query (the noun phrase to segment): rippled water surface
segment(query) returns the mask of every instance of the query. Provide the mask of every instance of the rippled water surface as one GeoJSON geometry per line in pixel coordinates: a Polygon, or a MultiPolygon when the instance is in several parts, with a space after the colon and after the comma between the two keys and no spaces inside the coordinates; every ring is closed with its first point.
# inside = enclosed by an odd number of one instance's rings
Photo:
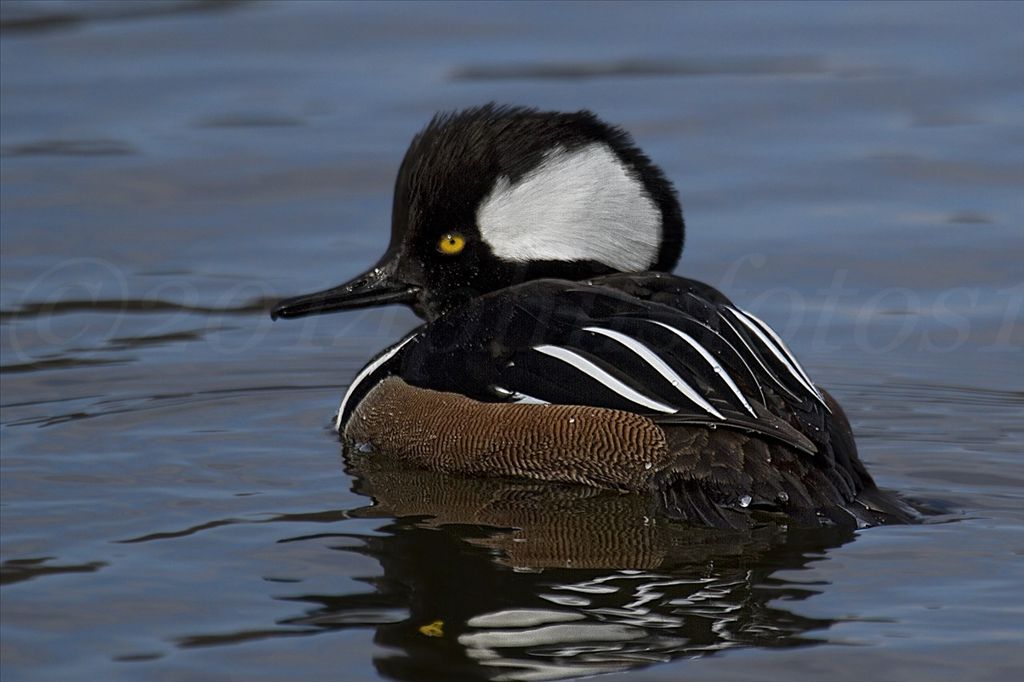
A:
{"type": "Polygon", "coordinates": [[[2,221],[2,669],[7,680],[541,680],[607,673],[607,680],[1007,680],[1024,672],[1024,323],[1024,165],[1024,4],[1001,4],[429,4],[5,2],[0,16],[2,221]],[[851,415],[863,456],[880,483],[936,510],[928,524],[860,531],[721,533],[674,525],[649,516],[646,500],[582,489],[440,477],[343,454],[327,423],[346,384],[369,357],[415,323],[405,310],[379,310],[272,324],[265,311],[273,299],[338,283],[374,261],[386,243],[392,179],[408,140],[434,111],[493,100],[561,109],[589,108],[625,127],[678,184],[688,221],[687,249],[678,271],[708,281],[770,321],[851,415]]]}

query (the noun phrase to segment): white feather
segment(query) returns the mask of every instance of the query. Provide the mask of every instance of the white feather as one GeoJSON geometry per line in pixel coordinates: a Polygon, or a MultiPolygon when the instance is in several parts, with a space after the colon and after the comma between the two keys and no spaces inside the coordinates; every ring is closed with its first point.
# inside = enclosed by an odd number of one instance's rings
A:
{"type": "Polygon", "coordinates": [[[389,360],[396,354],[409,342],[416,337],[416,334],[412,334],[386,350],[382,353],[359,372],[350,385],[341,402],[334,424],[336,431],[341,429],[341,421],[348,402],[361,383],[377,369],[389,360]]]}
{"type": "Polygon", "coordinates": [[[680,338],[698,352],[701,356],[712,368],[715,373],[722,377],[731,390],[751,415],[757,418],[757,415],[741,392],[731,376],[704,347],[688,334],[669,325],[656,320],[646,320],[646,321],[660,326],[670,331],[680,338]]]}
{"type": "Polygon", "coordinates": [[[498,257],[513,262],[541,260],[576,261],[596,261],[622,272],[647,270],[655,262],[661,243],[661,213],[637,176],[604,143],[595,143],[569,152],[560,147],[549,153],[540,165],[513,184],[504,176],[498,178],[492,190],[477,210],[477,222],[483,239],[498,257]]]}
{"type": "Polygon", "coordinates": [[[616,341],[630,350],[653,368],[677,390],[692,402],[696,404],[705,411],[719,419],[724,420],[724,416],[717,410],[653,351],[649,347],[630,337],[617,331],[593,326],[583,328],[584,330],[603,335],[616,341]]]}
{"type": "Polygon", "coordinates": [[[529,395],[517,392],[495,385],[493,388],[498,395],[519,404],[528,404],[547,405],[551,403],[529,395]]]}
{"type": "Polygon", "coordinates": [[[587,359],[572,351],[561,347],[550,345],[542,345],[534,348],[534,350],[558,359],[568,364],[584,374],[596,380],[612,391],[629,401],[655,411],[672,414],[678,412],[675,408],[648,397],[633,389],[587,359]]]}
{"type": "Polygon", "coordinates": [[[737,319],[749,329],[771,352],[786,368],[797,381],[826,407],[823,397],[774,331],[762,322],[748,313],[735,308],[729,308],[737,319]],[[771,335],[772,339],[767,336],[764,331],[771,335]]]}

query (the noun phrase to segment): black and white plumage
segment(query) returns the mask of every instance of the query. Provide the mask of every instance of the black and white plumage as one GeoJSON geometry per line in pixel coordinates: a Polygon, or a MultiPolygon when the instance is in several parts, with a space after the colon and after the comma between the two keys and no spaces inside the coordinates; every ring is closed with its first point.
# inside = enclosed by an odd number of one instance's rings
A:
{"type": "Polygon", "coordinates": [[[750,523],[759,513],[780,514],[804,523],[870,524],[910,518],[902,503],[878,491],[858,458],[849,425],[837,404],[816,386],[775,331],[710,286],[663,272],[675,265],[683,242],[682,215],[672,186],[621,130],[605,125],[590,113],[560,114],[488,106],[436,118],[411,144],[396,181],[391,247],[376,267],[341,287],[281,302],[273,314],[288,317],[391,302],[409,303],[427,322],[372,360],[354,379],[341,404],[335,425],[343,435],[361,434],[432,468],[589,482],[593,484],[654,490],[669,514],[713,525],[734,526],[750,523]],[[559,471],[540,459],[588,447],[544,420],[573,405],[596,409],[587,418],[609,419],[597,438],[613,457],[643,436],[663,455],[648,476],[631,471],[559,471]],[[513,432],[517,442],[487,442],[485,421],[527,414],[527,426],[513,432]],[[382,403],[376,389],[397,380],[409,390],[400,394],[410,405],[382,403]],[[476,415],[484,405],[509,406],[505,411],[482,410],[479,424],[464,423],[458,410],[476,415]],[[473,462],[454,463],[444,449],[453,448],[473,462]],[[377,432],[350,427],[369,418],[377,432]],[[445,428],[465,431],[468,448],[445,428]],[[427,405],[434,403],[453,412],[439,417],[427,405]],[[459,396],[457,411],[443,396],[459,396]],[[391,426],[412,442],[397,440],[391,426]],[[518,443],[527,454],[509,453],[518,443]],[[618,419],[632,420],[625,432],[618,419]]]}
{"type": "Polygon", "coordinates": [[[697,293],[705,288],[695,281],[661,275],[649,275],[646,283],[643,278],[602,277],[582,283],[562,280],[538,280],[486,295],[413,333],[366,375],[353,382],[336,422],[343,426],[361,395],[384,376],[396,375],[417,387],[458,393],[477,400],[591,405],[646,414],[664,424],[696,424],[755,432],[812,455],[818,450],[811,440],[767,409],[765,391],[782,397],[789,406],[829,410],[814,387],[807,388],[802,370],[788,361],[782,343],[750,333],[741,321],[749,315],[725,303],[714,304],[697,293]],[[678,292],[679,306],[668,305],[635,295],[645,283],[661,284],[663,279],[678,292]],[[632,295],[621,290],[624,285],[635,291],[632,295]],[[549,306],[551,299],[559,302],[557,309],[549,306]]]}

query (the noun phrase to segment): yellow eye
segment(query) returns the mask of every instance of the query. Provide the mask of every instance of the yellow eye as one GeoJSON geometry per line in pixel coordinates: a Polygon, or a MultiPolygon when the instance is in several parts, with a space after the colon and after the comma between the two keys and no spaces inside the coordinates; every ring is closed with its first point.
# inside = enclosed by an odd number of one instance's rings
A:
{"type": "Polygon", "coordinates": [[[460,233],[452,232],[442,236],[438,242],[437,248],[440,253],[447,255],[457,255],[465,248],[465,239],[460,233]]]}

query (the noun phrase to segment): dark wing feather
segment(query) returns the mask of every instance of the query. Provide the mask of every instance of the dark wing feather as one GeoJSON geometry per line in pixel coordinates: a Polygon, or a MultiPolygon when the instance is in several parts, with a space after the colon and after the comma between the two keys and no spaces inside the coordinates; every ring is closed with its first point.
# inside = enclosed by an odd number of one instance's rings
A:
{"type": "Polygon", "coordinates": [[[849,425],[838,404],[812,384],[783,345],[757,319],[747,317],[712,287],[666,274],[605,276],[588,283],[541,279],[488,294],[417,329],[408,341],[383,353],[358,375],[345,401],[351,406],[385,375],[397,375],[416,387],[459,393],[475,400],[490,402],[534,400],[612,408],[643,414],[662,426],[675,460],[658,474],[657,488],[668,513],[716,526],[744,527],[752,511],[783,514],[811,526],[827,520],[842,525],[910,520],[913,513],[877,489],[858,458],[849,425]],[[682,382],[701,398],[701,403],[679,389],[682,382]]]}
{"type": "Polygon", "coordinates": [[[818,400],[808,389],[797,401],[778,390],[766,394],[762,387],[772,383],[765,349],[739,335],[732,340],[723,319],[732,314],[724,297],[706,298],[693,291],[682,291],[678,297],[647,300],[603,283],[604,277],[591,285],[554,280],[539,280],[489,294],[425,326],[402,363],[402,378],[416,386],[457,392],[482,401],[527,400],[606,407],[644,414],[662,425],[691,424],[738,430],[783,443],[808,454],[819,448],[786,408],[818,400]]]}
{"type": "MultiPolygon", "coordinates": [[[[782,342],[764,323],[739,309],[721,293],[704,283],[661,273],[649,273],[641,275],[612,275],[594,280],[595,284],[618,290],[633,298],[663,305],[696,317],[720,335],[723,341],[715,345],[716,349],[734,348],[748,365],[756,379],[757,388],[762,396],[762,402],[774,414],[784,419],[813,441],[826,458],[831,461],[830,407],[782,342]]],[[[733,363],[728,367],[737,380],[747,375],[733,363]]]]}

